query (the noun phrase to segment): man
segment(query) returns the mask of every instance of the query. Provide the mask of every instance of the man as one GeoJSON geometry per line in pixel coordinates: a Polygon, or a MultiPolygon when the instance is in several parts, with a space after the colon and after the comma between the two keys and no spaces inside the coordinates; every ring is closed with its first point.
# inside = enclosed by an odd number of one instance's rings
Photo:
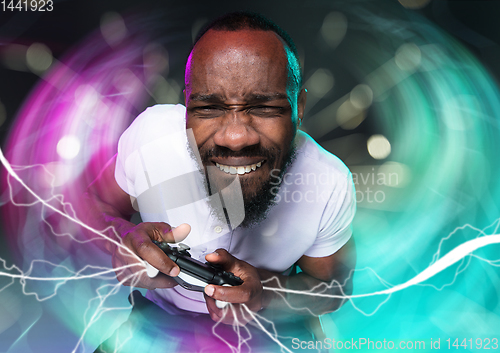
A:
{"type": "Polygon", "coordinates": [[[86,199],[92,203],[87,219],[92,219],[96,228],[114,227],[124,248],[108,242],[103,246],[112,254],[114,268],[129,265],[128,270],[116,272],[124,284],[151,289],[146,296],[173,316],[187,312],[208,313],[214,322],[245,324],[255,318],[247,310],[259,314],[284,312],[318,315],[336,310],[344,301],[266,290],[262,286],[307,291],[319,286],[322,292],[339,295],[351,293],[350,270],[355,266],[354,247],[351,237],[351,223],[355,210],[355,198],[351,174],[341,161],[321,148],[307,135],[297,129],[303,118],[306,94],[302,88],[299,59],[292,41],[279,27],[261,16],[248,13],[233,13],[218,19],[199,35],[188,58],[185,75],[185,121],[183,106],[154,106],[141,115],[120,139],[118,154],[89,188],[86,199]],[[244,284],[233,287],[206,285],[203,296],[181,289],[172,278],[179,274],[179,268],[151,240],[173,242],[181,240],[190,246],[196,257],[220,266],[240,277],[244,284]],[[196,150],[198,148],[210,195],[221,194],[225,209],[204,200],[171,204],[166,213],[149,211],[151,203],[171,202],[170,194],[196,188],[200,185],[196,175],[196,150]],[[231,186],[237,174],[244,205],[244,219],[234,226],[230,205],[237,205],[231,186]],[[171,181],[154,179],[173,172],[168,180],[180,180],[181,188],[170,187],[167,193],[154,185],[167,185],[171,181]],[[185,140],[190,141],[191,130],[197,145],[185,150],[194,158],[188,158],[176,149],[185,140]],[[141,258],[160,271],[156,278],[147,277],[141,258]],[[135,225],[128,220],[134,212],[134,203],[145,222],[135,225]],[[215,300],[232,303],[231,310],[218,308],[215,300]],[[162,158],[177,153],[175,163],[162,164],[162,158]],[[301,269],[300,273],[292,274],[295,263],[301,269]]]}

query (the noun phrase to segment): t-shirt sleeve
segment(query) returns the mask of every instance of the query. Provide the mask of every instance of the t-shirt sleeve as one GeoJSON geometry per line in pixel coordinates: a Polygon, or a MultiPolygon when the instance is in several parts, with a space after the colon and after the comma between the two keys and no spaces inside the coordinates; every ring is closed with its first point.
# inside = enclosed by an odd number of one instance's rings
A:
{"type": "Polygon", "coordinates": [[[120,136],[118,147],[118,152],[116,157],[115,174],[115,179],[120,188],[128,194],[132,196],[136,196],[131,188],[133,183],[131,179],[126,176],[131,174],[127,174],[125,168],[125,153],[123,150],[123,146],[128,144],[127,137],[129,136],[125,133],[120,136]]]}
{"type": "Polygon", "coordinates": [[[321,219],[319,231],[314,244],[303,254],[311,257],[323,257],[328,256],[336,252],[349,240],[352,235],[352,223],[356,210],[356,198],[355,189],[351,173],[350,172],[343,178],[343,182],[339,182],[334,188],[326,206],[323,215],[321,219]]]}
{"type": "Polygon", "coordinates": [[[135,187],[135,176],[139,166],[136,164],[141,162],[138,156],[138,150],[141,143],[139,137],[143,132],[144,119],[147,115],[145,111],[135,119],[133,123],[128,127],[120,137],[118,143],[118,150],[116,159],[115,174],[115,179],[120,188],[130,195],[130,196],[137,197],[135,187]]]}
{"type": "Polygon", "coordinates": [[[181,105],[164,104],[152,106],[148,108],[138,116],[119,138],[115,172],[115,178],[117,183],[125,192],[131,196],[136,197],[149,187],[155,185],[154,180],[149,179],[151,173],[154,173],[147,167],[151,164],[156,164],[150,160],[153,159],[159,161],[162,149],[166,147],[170,148],[165,152],[171,154],[175,152],[175,144],[162,144],[162,141],[166,141],[178,135],[185,136],[185,107],[181,105]]]}

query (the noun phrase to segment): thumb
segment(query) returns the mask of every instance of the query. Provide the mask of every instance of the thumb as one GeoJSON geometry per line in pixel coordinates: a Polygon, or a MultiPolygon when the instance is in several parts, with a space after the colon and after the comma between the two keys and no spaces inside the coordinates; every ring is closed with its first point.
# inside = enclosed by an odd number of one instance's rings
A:
{"type": "Polygon", "coordinates": [[[190,233],[191,229],[190,225],[186,224],[187,223],[182,224],[177,227],[173,228],[168,224],[163,222],[154,222],[154,226],[160,233],[163,240],[170,243],[176,243],[181,241],[185,239],[189,233],[190,233]]]}
{"type": "Polygon", "coordinates": [[[171,233],[173,237],[175,243],[182,241],[187,237],[191,230],[191,226],[188,224],[184,223],[174,228],[172,228],[171,233]]]}
{"type": "Polygon", "coordinates": [[[226,270],[230,270],[232,267],[234,263],[235,258],[224,249],[217,249],[217,250],[211,253],[206,255],[205,258],[209,263],[215,264],[222,267],[222,268],[226,270]]]}

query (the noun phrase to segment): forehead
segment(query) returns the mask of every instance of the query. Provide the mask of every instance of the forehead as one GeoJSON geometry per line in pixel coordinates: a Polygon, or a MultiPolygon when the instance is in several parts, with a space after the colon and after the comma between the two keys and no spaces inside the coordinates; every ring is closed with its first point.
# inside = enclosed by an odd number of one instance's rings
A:
{"type": "Polygon", "coordinates": [[[209,30],[196,44],[188,60],[186,67],[186,87],[189,91],[193,89],[202,91],[209,90],[221,85],[236,87],[243,89],[264,89],[286,89],[288,70],[288,62],[283,42],[274,32],[257,30],[221,31],[209,30]]]}

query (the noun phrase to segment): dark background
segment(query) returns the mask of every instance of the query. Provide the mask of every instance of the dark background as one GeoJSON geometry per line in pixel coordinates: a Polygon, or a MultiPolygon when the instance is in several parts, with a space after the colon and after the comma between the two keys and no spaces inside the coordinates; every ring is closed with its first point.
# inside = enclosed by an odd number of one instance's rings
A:
{"type": "MultiPolygon", "coordinates": [[[[325,13],[319,11],[311,16],[311,12],[304,18],[297,9],[303,6],[309,7],[326,1],[257,1],[250,5],[245,5],[232,1],[150,1],[117,0],[97,1],[67,0],[69,1],[55,1],[54,11],[42,13],[26,12],[0,12],[0,52],[7,44],[16,43],[28,45],[34,42],[42,42],[50,48],[55,58],[59,58],[71,48],[99,27],[101,16],[110,11],[126,14],[143,13],[154,22],[158,33],[163,32],[168,41],[175,44],[177,56],[172,58],[176,70],[170,70],[170,75],[182,80],[182,68],[189,50],[193,24],[197,21],[217,17],[226,10],[248,9],[274,15],[270,17],[291,34],[300,50],[308,46],[309,42],[316,37],[325,13]]],[[[463,1],[454,1],[432,0],[424,8],[407,10],[424,16],[465,45],[487,68],[496,78],[500,78],[500,28],[497,23],[500,12],[500,2],[475,0],[463,1]]],[[[39,77],[33,73],[10,70],[0,63],[0,100],[5,108],[6,121],[0,125],[0,142],[5,139],[18,110],[34,85],[38,82],[39,77]]],[[[377,6],[385,7],[389,2],[398,5],[396,0],[357,1],[349,1],[354,6],[364,6],[376,10],[377,6]]],[[[303,68],[305,79],[313,63],[313,55],[309,55],[303,68]]],[[[327,1],[341,9],[347,7],[343,1],[327,1]]]]}

